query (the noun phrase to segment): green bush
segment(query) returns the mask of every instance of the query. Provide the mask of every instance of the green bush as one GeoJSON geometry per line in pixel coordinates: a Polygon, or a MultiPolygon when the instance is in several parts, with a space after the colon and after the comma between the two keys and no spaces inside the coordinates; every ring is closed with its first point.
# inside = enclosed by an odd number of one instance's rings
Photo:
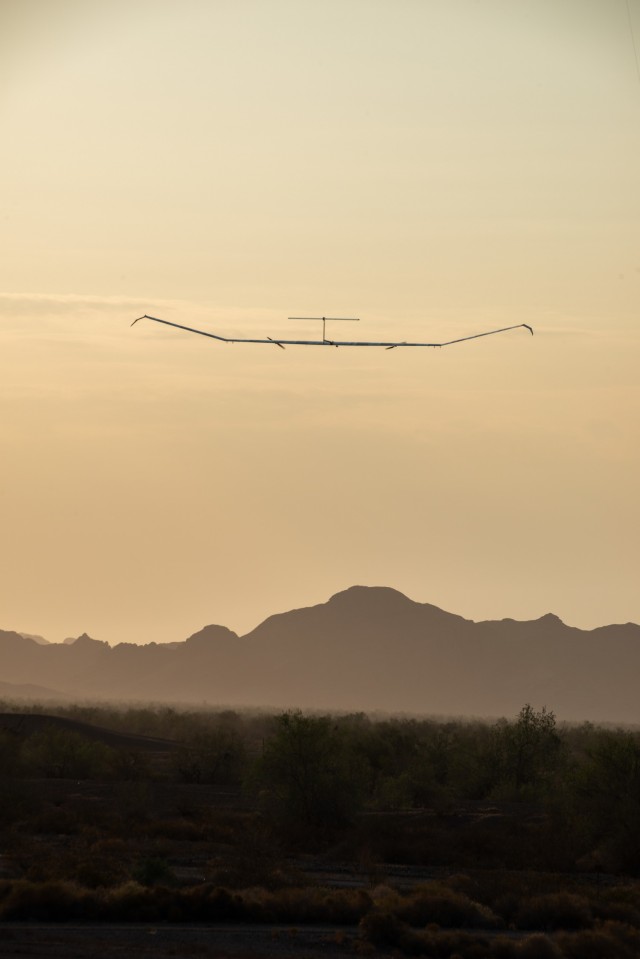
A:
{"type": "Polygon", "coordinates": [[[132,878],[142,886],[174,885],[176,881],[174,873],[169,864],[163,857],[152,856],[144,859],[137,864],[133,870],[132,878]]]}
{"type": "Polygon", "coordinates": [[[21,750],[21,762],[26,769],[38,775],[64,779],[70,778],[77,779],[99,778],[108,777],[114,758],[114,751],[102,743],[88,739],[72,730],[62,729],[52,725],[35,732],[25,740],[21,750]]]}
{"type": "Polygon", "coordinates": [[[341,727],[328,717],[312,717],[296,711],[282,714],[276,718],[275,733],[265,745],[263,757],[255,768],[255,783],[260,793],[263,807],[268,815],[277,823],[280,830],[295,838],[305,835],[334,830],[351,822],[364,803],[365,796],[362,764],[350,748],[348,739],[341,727]]]}

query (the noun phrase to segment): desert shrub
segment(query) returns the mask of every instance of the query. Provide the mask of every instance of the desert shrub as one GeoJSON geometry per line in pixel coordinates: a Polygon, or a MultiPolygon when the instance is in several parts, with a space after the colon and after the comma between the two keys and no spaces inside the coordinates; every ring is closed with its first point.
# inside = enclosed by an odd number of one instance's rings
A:
{"type": "Polygon", "coordinates": [[[10,895],[15,885],[16,880],[10,880],[2,879],[0,882],[0,916],[2,915],[1,910],[1,905],[4,900],[10,895]]]}
{"type": "Polygon", "coordinates": [[[171,892],[163,888],[153,891],[169,896],[166,906],[168,916],[170,910],[175,914],[180,913],[181,921],[224,922],[233,922],[248,921],[250,914],[241,895],[220,887],[207,883],[201,885],[171,892]]]}
{"type": "Polygon", "coordinates": [[[423,886],[397,904],[395,911],[401,920],[415,926],[423,926],[433,922],[445,927],[463,928],[467,927],[480,928],[496,928],[503,924],[489,908],[471,900],[462,893],[455,892],[441,885],[423,886]]]}
{"type": "MultiPolygon", "coordinates": [[[[516,912],[520,905],[534,898],[572,890],[572,881],[565,876],[539,872],[502,870],[476,872],[472,879],[466,876],[462,889],[468,896],[489,907],[509,922],[515,922],[516,912]],[[502,911],[506,902],[513,907],[513,911],[502,911]]],[[[458,890],[460,877],[453,877],[446,883],[458,890]]]]}
{"type": "Polygon", "coordinates": [[[246,836],[247,832],[256,828],[256,823],[259,818],[255,812],[247,812],[234,809],[216,809],[209,811],[203,823],[204,836],[208,841],[227,845],[234,844],[240,841],[246,836]]]}
{"type": "Polygon", "coordinates": [[[261,887],[248,888],[238,892],[207,884],[179,891],[179,906],[184,916],[192,921],[227,922],[235,921],[284,924],[327,923],[351,925],[357,923],[371,908],[371,900],[363,890],[344,890],[332,891],[316,887],[290,887],[277,890],[267,890],[261,887]]]}
{"type": "Polygon", "coordinates": [[[131,832],[132,827],[139,828],[145,827],[150,822],[150,811],[153,807],[153,791],[150,783],[145,781],[131,781],[115,784],[114,789],[114,806],[117,810],[119,823],[124,827],[127,833],[131,832]]]}
{"type": "Polygon", "coordinates": [[[516,926],[521,929],[543,929],[547,930],[566,929],[582,929],[590,927],[593,921],[589,902],[585,897],[566,892],[558,892],[531,898],[520,905],[516,918],[516,926]]]}
{"type": "Polygon", "coordinates": [[[600,894],[591,901],[591,908],[594,919],[601,921],[612,921],[625,924],[632,927],[640,929],[640,905],[637,894],[635,903],[632,897],[627,898],[621,890],[614,889],[600,894]]]}
{"type": "Polygon", "coordinates": [[[397,890],[385,884],[378,884],[370,893],[371,900],[377,909],[384,912],[390,912],[397,911],[401,903],[401,895],[397,890]]]}
{"type": "Polygon", "coordinates": [[[154,838],[182,841],[195,842],[202,841],[205,837],[205,828],[203,824],[198,824],[186,819],[182,818],[180,819],[168,819],[154,820],[148,824],[145,831],[147,836],[154,838]]]}
{"type": "Polygon", "coordinates": [[[602,923],[599,927],[600,931],[614,938],[623,946],[636,956],[640,955],[640,931],[636,928],[625,923],[610,921],[602,923]]]}
{"type": "Polygon", "coordinates": [[[231,888],[243,888],[259,886],[274,888],[282,885],[288,871],[285,864],[279,842],[270,830],[259,820],[252,819],[245,822],[245,829],[234,836],[232,845],[217,860],[212,860],[207,864],[210,878],[220,885],[231,888]]]}
{"type": "Polygon", "coordinates": [[[216,888],[208,892],[204,906],[203,918],[208,921],[225,922],[242,921],[245,917],[245,910],[242,899],[239,895],[233,894],[224,888],[216,888]]]}
{"type": "Polygon", "coordinates": [[[179,898],[179,910],[174,907],[172,911],[174,915],[178,915],[180,917],[171,921],[198,922],[204,918],[204,905],[207,892],[209,887],[205,883],[180,890],[179,897],[174,897],[174,902],[179,898]]]}
{"type": "Polygon", "coordinates": [[[565,959],[636,959],[640,952],[640,936],[637,930],[623,924],[610,922],[603,924],[597,928],[573,933],[559,933],[556,939],[565,959]]]}
{"type": "Polygon", "coordinates": [[[108,757],[108,765],[104,772],[105,778],[119,782],[126,782],[146,780],[151,777],[151,764],[149,756],[140,750],[117,748],[119,749],[111,749],[108,757]]]}
{"type": "Polygon", "coordinates": [[[506,938],[489,939],[484,936],[465,932],[427,932],[419,935],[418,939],[422,948],[418,951],[415,946],[412,954],[418,954],[447,959],[455,955],[461,959],[516,959],[517,953],[517,944],[506,938]]]}
{"type": "Polygon", "coordinates": [[[385,776],[378,779],[375,793],[370,803],[371,807],[383,810],[397,810],[413,806],[415,795],[414,782],[410,772],[406,771],[397,776],[385,776]]]}
{"type": "Polygon", "coordinates": [[[73,842],[65,842],[36,850],[31,843],[13,858],[16,866],[20,865],[25,879],[34,884],[55,881],[67,881],[92,889],[120,884],[128,878],[129,874],[125,844],[117,841],[86,842],[81,838],[73,842]]]}
{"type": "MultiPolygon", "coordinates": [[[[371,908],[371,898],[362,890],[332,890],[310,887],[304,888],[290,887],[265,894],[261,893],[258,898],[272,921],[278,923],[317,923],[356,924],[371,908]]],[[[253,899],[252,893],[243,893],[243,897],[247,903],[253,899]]]]}
{"type": "Polygon", "coordinates": [[[460,852],[461,836],[449,828],[446,820],[432,815],[417,814],[411,818],[389,813],[384,815],[364,813],[354,826],[341,837],[344,858],[358,858],[363,848],[367,850],[368,859],[377,863],[400,863],[422,865],[439,865],[461,860],[460,852]]]}
{"type": "Polygon", "coordinates": [[[463,932],[444,932],[437,930],[429,930],[420,933],[413,930],[388,913],[373,911],[363,918],[360,924],[360,931],[364,941],[381,950],[393,950],[409,956],[426,956],[438,959],[517,959],[517,944],[505,938],[490,940],[480,935],[475,935],[463,932]]]}
{"type": "Polygon", "coordinates": [[[34,809],[35,804],[21,783],[17,780],[6,778],[0,772],[0,825],[5,828],[13,823],[26,818],[34,809]]]}
{"type": "Polygon", "coordinates": [[[81,832],[82,824],[76,812],[68,808],[57,806],[49,806],[40,810],[29,822],[29,828],[32,833],[44,835],[61,835],[70,836],[81,832]]]}
{"type": "Polygon", "coordinates": [[[172,766],[175,775],[187,783],[211,783],[223,785],[239,785],[246,771],[246,746],[238,731],[226,725],[206,731],[199,731],[191,737],[175,755],[172,766]]]}
{"type": "Polygon", "coordinates": [[[0,918],[4,921],[23,921],[60,922],[94,918],[97,913],[96,901],[93,895],[72,882],[64,881],[55,881],[36,883],[20,880],[11,884],[9,889],[0,902],[0,918]]]}
{"type": "Polygon", "coordinates": [[[15,776],[20,770],[20,743],[18,738],[8,732],[0,730],[0,778],[15,776]]]}
{"type": "Polygon", "coordinates": [[[327,922],[344,925],[355,925],[372,909],[372,899],[365,890],[344,890],[339,893],[333,892],[326,893],[327,922]]]}
{"type": "Polygon", "coordinates": [[[562,959],[562,954],[557,944],[548,938],[546,935],[535,933],[518,943],[516,955],[518,959],[562,959]]]}
{"type": "Polygon", "coordinates": [[[640,884],[634,882],[602,889],[598,888],[593,895],[592,907],[594,918],[604,921],[611,920],[640,928],[640,884]]]}
{"type": "Polygon", "coordinates": [[[316,921],[321,922],[326,921],[326,910],[322,892],[317,890],[297,888],[293,887],[270,893],[262,899],[262,903],[270,922],[292,924],[301,924],[316,921]]]}
{"type": "Polygon", "coordinates": [[[107,890],[103,893],[104,911],[104,918],[110,921],[137,922],[155,922],[161,920],[165,916],[174,894],[162,887],[156,888],[145,887],[133,880],[112,889],[107,890]]]}
{"type": "Polygon", "coordinates": [[[33,884],[40,884],[57,881],[74,881],[74,854],[68,849],[62,848],[54,849],[44,849],[41,854],[33,856],[23,873],[24,878],[33,884]]]}
{"type": "Polygon", "coordinates": [[[80,884],[89,888],[112,887],[120,885],[129,879],[129,871],[127,846],[122,840],[113,839],[98,841],[79,854],[74,867],[74,878],[80,884]]]}
{"type": "Polygon", "coordinates": [[[408,927],[399,920],[396,915],[379,909],[374,909],[368,913],[360,920],[359,927],[361,935],[374,946],[382,949],[399,948],[406,938],[408,927]]]}
{"type": "Polygon", "coordinates": [[[640,860],[640,741],[637,734],[620,730],[595,730],[584,762],[576,769],[573,782],[575,805],[580,809],[591,844],[597,846],[597,859],[607,870],[637,873],[640,860]]]}

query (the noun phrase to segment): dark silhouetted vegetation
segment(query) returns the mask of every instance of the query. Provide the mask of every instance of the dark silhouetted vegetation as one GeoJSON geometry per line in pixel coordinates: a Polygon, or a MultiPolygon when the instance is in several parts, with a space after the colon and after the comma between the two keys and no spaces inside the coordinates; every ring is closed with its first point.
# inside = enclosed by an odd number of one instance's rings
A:
{"type": "Polygon", "coordinates": [[[423,719],[249,712],[84,706],[61,707],[57,717],[35,709],[27,716],[5,703],[0,730],[0,920],[234,922],[360,924],[360,947],[429,956],[577,957],[639,955],[640,920],[640,734],[633,730],[558,725],[552,711],[525,706],[514,719],[488,723],[423,719]]]}

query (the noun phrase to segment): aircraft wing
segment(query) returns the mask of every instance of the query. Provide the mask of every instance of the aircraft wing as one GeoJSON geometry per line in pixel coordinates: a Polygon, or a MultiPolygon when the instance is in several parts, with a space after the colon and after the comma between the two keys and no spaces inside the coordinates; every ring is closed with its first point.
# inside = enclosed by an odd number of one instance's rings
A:
{"type": "Polygon", "coordinates": [[[507,327],[470,335],[443,342],[378,341],[344,341],[324,339],[318,340],[293,340],[278,338],[248,338],[226,337],[148,315],[144,315],[133,321],[132,326],[142,319],[147,319],[200,335],[215,339],[222,342],[276,345],[282,348],[290,346],[376,347],[389,349],[408,347],[425,347],[438,348],[486,336],[521,328],[526,328],[533,336],[533,330],[528,324],[522,323],[507,327]]]}

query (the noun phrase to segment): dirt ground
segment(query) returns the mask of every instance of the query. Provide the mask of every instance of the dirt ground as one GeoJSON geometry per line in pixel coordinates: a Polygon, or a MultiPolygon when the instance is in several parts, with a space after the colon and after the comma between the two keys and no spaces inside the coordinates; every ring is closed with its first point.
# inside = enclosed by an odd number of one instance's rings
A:
{"type": "Polygon", "coordinates": [[[191,957],[222,959],[289,959],[296,957],[303,959],[341,959],[357,953],[359,940],[356,928],[346,930],[320,927],[299,927],[172,925],[161,926],[137,925],[51,925],[27,923],[0,925],[0,955],[5,959],[127,959],[132,956],[141,959],[179,959],[191,957]]]}

